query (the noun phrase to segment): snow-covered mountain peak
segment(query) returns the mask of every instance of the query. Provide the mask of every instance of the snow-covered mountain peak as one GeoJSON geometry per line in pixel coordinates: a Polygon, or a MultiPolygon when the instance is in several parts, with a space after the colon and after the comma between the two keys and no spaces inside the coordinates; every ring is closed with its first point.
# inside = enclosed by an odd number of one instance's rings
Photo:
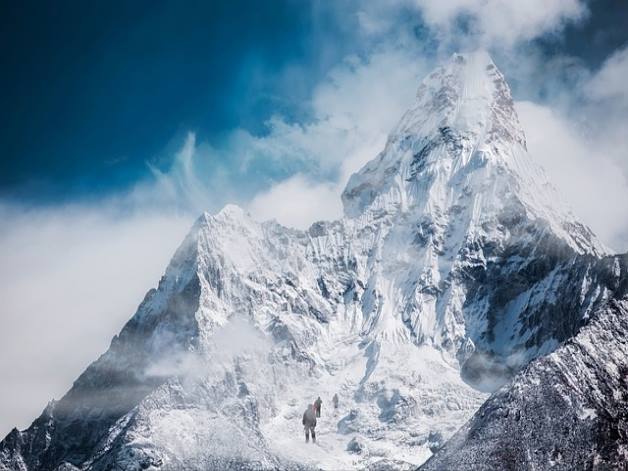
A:
{"type": "MultiPolygon", "coordinates": [[[[526,178],[525,173],[537,172],[527,160],[525,138],[514,107],[510,91],[504,77],[485,51],[466,54],[454,54],[446,64],[437,68],[423,80],[418,89],[415,101],[389,136],[385,149],[380,155],[351,177],[343,194],[344,211],[348,216],[357,217],[370,207],[380,194],[388,193],[385,205],[389,211],[395,205],[405,210],[419,198],[424,198],[429,190],[430,176],[439,171],[448,180],[457,175],[471,174],[492,164],[519,174],[520,178],[526,178]],[[423,190],[418,192],[416,183],[423,183],[423,190]]],[[[375,210],[382,210],[381,204],[375,204],[375,210]]],[[[539,181],[537,186],[542,186],[545,181],[539,181]]],[[[440,182],[447,182],[443,177],[440,182]]]]}
{"type": "Polygon", "coordinates": [[[425,222],[446,228],[456,224],[457,243],[486,234],[482,227],[499,226],[499,221],[519,213],[528,221],[545,221],[551,231],[579,252],[592,253],[605,253],[606,249],[573,215],[543,171],[527,152],[525,137],[517,116],[508,84],[487,53],[479,51],[467,54],[454,54],[446,64],[437,68],[423,80],[418,90],[416,100],[390,135],[384,150],[350,178],[342,196],[346,216],[368,224],[373,220],[387,220],[401,216],[413,222],[425,222]]]}
{"type": "Polygon", "coordinates": [[[0,470],[125,470],[148,469],[165,471],[219,469],[408,469],[419,464],[477,409],[486,395],[473,387],[488,389],[570,337],[617,289],[626,263],[603,258],[596,237],[564,208],[540,168],[529,157],[506,81],[485,52],[454,56],[424,80],[414,103],[391,134],[383,152],[351,177],[343,194],[346,216],[334,222],[317,222],[305,231],[286,228],[275,222],[256,222],[239,206],[228,205],[216,214],[203,213],[175,254],[157,288],[151,290],[105,354],[92,364],[60,401],[53,403],[26,432],[15,432],[0,444],[0,470]],[[319,428],[322,447],[303,446],[301,419],[304,407],[320,394],[324,409],[319,428]],[[335,393],[340,397],[337,411],[328,405],[335,393]]]}
{"type": "Polygon", "coordinates": [[[515,112],[509,87],[503,75],[484,50],[466,54],[454,54],[447,63],[436,69],[423,81],[418,90],[415,105],[408,111],[393,135],[402,139],[409,134],[418,134],[429,135],[444,127],[448,127],[461,134],[473,134],[477,137],[489,142],[499,139],[506,139],[525,146],[525,137],[515,112]]]}

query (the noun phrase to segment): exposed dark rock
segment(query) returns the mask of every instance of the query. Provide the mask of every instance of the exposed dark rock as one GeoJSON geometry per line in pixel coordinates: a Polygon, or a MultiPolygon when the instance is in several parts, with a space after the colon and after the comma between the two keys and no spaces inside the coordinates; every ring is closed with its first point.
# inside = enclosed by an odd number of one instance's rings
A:
{"type": "Polygon", "coordinates": [[[591,321],[575,336],[550,355],[537,359],[491,397],[459,432],[422,467],[420,471],[462,470],[575,470],[626,470],[628,459],[628,297],[626,291],[626,276],[619,282],[616,297],[598,307],[591,317],[591,321]]]}

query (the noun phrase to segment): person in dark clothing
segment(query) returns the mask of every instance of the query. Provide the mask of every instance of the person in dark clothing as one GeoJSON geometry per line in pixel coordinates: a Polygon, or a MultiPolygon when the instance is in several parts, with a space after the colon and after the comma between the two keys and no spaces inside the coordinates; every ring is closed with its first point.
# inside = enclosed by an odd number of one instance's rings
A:
{"type": "Polygon", "coordinates": [[[309,405],[305,412],[304,412],[302,421],[305,431],[305,439],[308,444],[311,433],[313,444],[316,440],[315,428],[317,423],[315,409],[315,405],[309,405]]]}
{"type": "Polygon", "coordinates": [[[337,394],[338,393],[335,393],[332,400],[333,402],[334,409],[338,409],[339,403],[339,398],[337,394]]]}
{"type": "Polygon", "coordinates": [[[321,413],[321,409],[322,401],[320,397],[321,396],[319,396],[314,403],[315,408],[316,412],[316,417],[319,417],[320,419],[321,413]]]}

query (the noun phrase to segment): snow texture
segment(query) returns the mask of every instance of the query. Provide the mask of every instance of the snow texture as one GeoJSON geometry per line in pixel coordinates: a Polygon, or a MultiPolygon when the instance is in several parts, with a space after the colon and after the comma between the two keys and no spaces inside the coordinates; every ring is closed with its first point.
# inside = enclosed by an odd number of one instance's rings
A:
{"type": "MultiPolygon", "coordinates": [[[[485,52],[455,56],[423,80],[415,101],[390,136],[383,152],[352,176],[342,196],[346,216],[338,221],[314,223],[307,231],[292,230],[273,222],[255,222],[240,208],[230,205],[216,215],[202,214],[174,256],[156,290],[151,290],[107,351],[84,372],[60,401],[53,401],[26,431],[12,431],[0,445],[0,470],[353,469],[411,469],[423,463],[476,412],[486,398],[532,360],[548,354],[570,338],[614,296],[613,278],[601,261],[608,251],[563,205],[541,169],[530,159],[506,81],[485,52]],[[324,401],[315,444],[305,444],[301,418],[304,410],[319,394],[324,401]],[[333,410],[332,395],[339,394],[339,409],[333,410]]],[[[587,402],[577,416],[589,421],[600,411],[587,402]]]]}

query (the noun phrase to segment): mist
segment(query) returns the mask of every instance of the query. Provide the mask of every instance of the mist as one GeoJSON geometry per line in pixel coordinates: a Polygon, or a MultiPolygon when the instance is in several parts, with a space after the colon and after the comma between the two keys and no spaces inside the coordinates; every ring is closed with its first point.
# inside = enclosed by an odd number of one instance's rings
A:
{"type": "Polygon", "coordinates": [[[49,400],[63,395],[82,371],[108,348],[110,340],[133,314],[147,291],[156,285],[174,251],[191,225],[191,219],[183,216],[156,212],[133,212],[122,216],[113,206],[78,205],[33,209],[3,204],[0,209],[3,224],[0,229],[0,297],[2,301],[0,321],[0,343],[3,347],[3,354],[0,358],[0,374],[3,378],[3,385],[0,389],[0,436],[8,433],[13,427],[24,428],[39,415],[49,400]]]}

